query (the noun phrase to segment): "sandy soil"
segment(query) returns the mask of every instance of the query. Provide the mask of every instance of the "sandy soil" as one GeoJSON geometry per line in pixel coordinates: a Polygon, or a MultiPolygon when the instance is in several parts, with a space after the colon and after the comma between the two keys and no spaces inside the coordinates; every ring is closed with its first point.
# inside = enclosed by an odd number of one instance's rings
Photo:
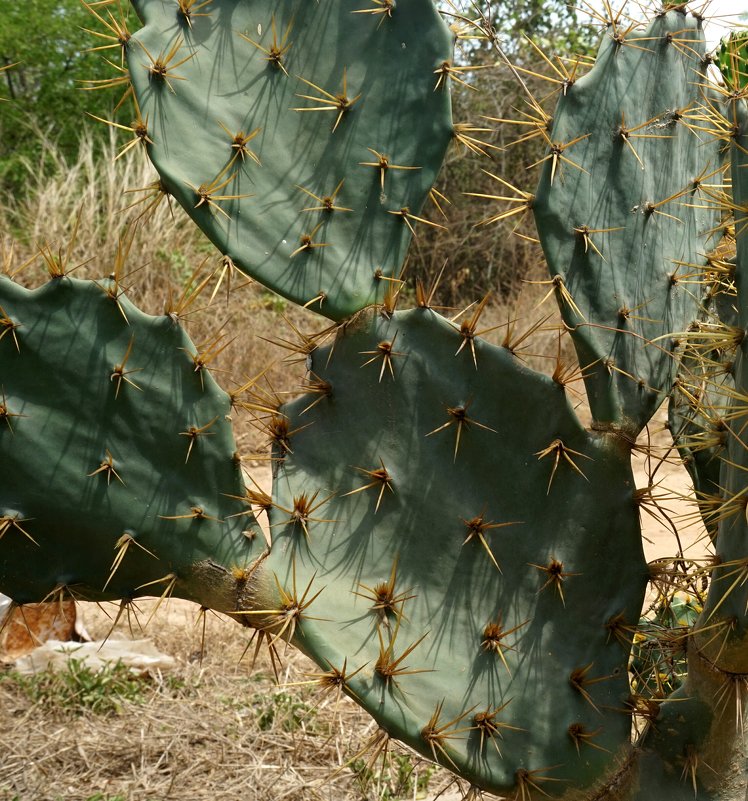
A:
{"type": "MultiPolygon", "coordinates": [[[[667,516],[675,525],[686,558],[703,558],[708,552],[708,537],[701,521],[697,514],[698,510],[694,499],[691,478],[674,452],[658,469],[655,476],[656,496],[667,496],[659,503],[667,516]]],[[[678,546],[673,528],[663,516],[654,516],[650,514],[642,514],[642,534],[645,553],[648,562],[674,556],[678,546]]],[[[637,489],[649,486],[649,468],[646,458],[636,453],[633,461],[634,473],[637,489]]]]}

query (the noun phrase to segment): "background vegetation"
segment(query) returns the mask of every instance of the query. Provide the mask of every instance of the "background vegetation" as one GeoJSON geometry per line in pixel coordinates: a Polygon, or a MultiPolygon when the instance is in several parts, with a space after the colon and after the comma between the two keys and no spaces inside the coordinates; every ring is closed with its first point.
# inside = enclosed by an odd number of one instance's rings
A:
{"type": "MultiPolygon", "coordinates": [[[[45,139],[54,142],[65,159],[75,159],[80,141],[90,136],[93,125],[86,112],[111,119],[117,97],[111,92],[86,91],[93,81],[112,78],[112,67],[104,60],[109,57],[118,63],[119,55],[113,50],[91,52],[91,48],[107,43],[91,35],[86,29],[100,28],[80,0],[25,0],[21,3],[3,0],[0,4],[0,67],[15,64],[15,68],[4,71],[0,76],[4,85],[2,96],[10,100],[0,110],[0,192],[22,193],[30,165],[37,170],[40,154],[39,141],[45,139]]],[[[93,136],[101,138],[101,132],[93,136]]]]}

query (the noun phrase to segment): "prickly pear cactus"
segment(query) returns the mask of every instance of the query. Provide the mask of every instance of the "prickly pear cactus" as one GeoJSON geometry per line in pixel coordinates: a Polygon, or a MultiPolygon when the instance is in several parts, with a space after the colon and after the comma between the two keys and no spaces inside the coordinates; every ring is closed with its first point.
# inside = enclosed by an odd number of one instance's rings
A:
{"type": "Polygon", "coordinates": [[[113,281],[94,282],[60,276],[31,291],[0,276],[0,447],[4,475],[0,487],[0,587],[18,603],[44,600],[61,593],[81,599],[100,600],[171,594],[223,609],[234,605],[236,583],[230,569],[247,570],[264,548],[264,539],[242,501],[244,488],[228,416],[232,403],[201,363],[201,355],[172,316],[150,317],[135,307],[113,281]]]}
{"type": "Polygon", "coordinates": [[[430,0],[399,2],[276,0],[214,0],[204,13],[186,14],[184,5],[171,0],[137,0],[134,5],[145,25],[127,43],[126,52],[141,125],[137,134],[161,175],[163,184],[224,254],[228,254],[240,268],[284,296],[337,320],[383,298],[388,286],[398,277],[412,231],[423,224],[420,214],[452,136],[448,83],[459,73],[451,65],[452,35],[430,0]]]}
{"type": "MultiPolygon", "coordinates": [[[[547,378],[524,368],[511,348],[484,344],[470,324],[457,327],[430,309],[363,308],[399,270],[404,247],[448,140],[449,36],[430,2],[226,3],[137,0],[145,28],[124,42],[141,121],[132,129],[162,172],[162,182],[238,264],[290,298],[342,320],[334,344],[308,353],[310,393],[278,409],[272,420],[274,468],[270,550],[257,538],[225,421],[230,400],[212,385],[198,354],[168,320],[144,317],[115,288],[59,278],[33,294],[2,279],[0,358],[5,359],[0,447],[15,466],[1,496],[0,587],[23,601],[54,592],[106,597],[175,592],[238,617],[271,642],[290,640],[318,662],[323,689],[341,689],[368,710],[386,733],[372,744],[376,753],[394,736],[482,789],[521,801],[552,797],[575,801],[738,801],[746,788],[743,700],[748,672],[746,621],[745,449],[741,431],[747,381],[739,341],[728,451],[719,481],[723,497],[716,560],[703,613],[687,636],[688,673],[666,699],[633,691],[627,675],[632,641],[650,575],[644,560],[629,457],[635,436],[668,391],[674,372],[671,338],[695,318],[699,300],[683,290],[680,270],[704,261],[719,214],[715,204],[700,203],[703,186],[721,168],[718,147],[700,126],[732,139],[738,288],[746,268],[746,108],[738,92],[729,97],[729,119],[701,95],[705,64],[700,27],[680,6],[663,10],[643,33],[609,19],[597,66],[584,78],[564,85],[534,209],[560,307],[577,343],[596,422],[588,432],[571,409],[562,375],[547,378]],[[44,548],[56,558],[52,567],[38,567],[44,548]],[[632,718],[650,725],[631,738],[632,718]],[[67,458],[48,460],[49,442],[67,458]],[[83,509],[96,525],[79,529],[83,509]],[[75,539],[83,565],[70,553],[75,539]]],[[[739,324],[745,328],[745,297],[739,298],[739,324]]]]}
{"type": "Polygon", "coordinates": [[[684,331],[695,318],[699,300],[687,278],[706,261],[705,255],[715,247],[719,215],[704,189],[721,171],[719,142],[701,133],[707,65],[701,22],[679,8],[657,15],[644,30],[632,30],[618,18],[605,36],[592,71],[564,87],[553,119],[543,176],[532,206],[560,308],[576,346],[596,424],[624,430],[635,436],[669,393],[677,365],[673,350],[673,334],[684,331]]]}
{"type": "MultiPolygon", "coordinates": [[[[682,686],[661,705],[657,720],[642,741],[643,798],[658,797],[672,792],[674,766],[682,766],[681,779],[692,787],[693,797],[742,801],[748,788],[746,769],[748,746],[744,735],[746,720],[745,696],[748,689],[748,630],[746,624],[748,581],[748,534],[746,530],[745,495],[746,447],[743,434],[748,377],[745,370],[745,336],[737,344],[733,373],[735,386],[721,407],[725,413],[725,429],[728,433],[724,454],[720,456],[719,503],[705,508],[712,513],[705,520],[714,535],[715,561],[702,572],[711,579],[703,611],[687,638],[688,673],[682,686]]],[[[719,130],[731,130],[732,198],[728,209],[734,213],[737,242],[736,273],[738,326],[746,326],[745,272],[748,267],[745,224],[748,205],[748,112],[745,99],[739,94],[728,96],[727,111],[719,130]]]]}
{"type": "Polygon", "coordinates": [[[281,632],[312,657],[393,736],[491,792],[528,794],[533,786],[552,794],[568,785],[597,792],[610,785],[630,753],[627,664],[629,646],[647,582],[627,445],[612,435],[586,432],[575,418],[562,386],[523,367],[510,350],[476,342],[474,360],[455,355],[462,337],[446,320],[427,308],[384,315],[369,310],[342,329],[334,345],[314,352],[311,369],[328,391],[312,409],[307,396],[283,408],[295,435],[287,452],[276,448],[272,552],[258,574],[262,624],[268,632],[281,632]],[[605,594],[600,593],[600,572],[606,572],[605,594]]]}
{"type": "Polygon", "coordinates": [[[712,536],[716,535],[721,511],[720,472],[729,437],[726,418],[734,392],[735,357],[742,331],[737,325],[737,299],[734,281],[735,267],[733,258],[712,258],[701,276],[708,287],[702,310],[683,338],[684,347],[668,408],[668,424],[683,461],[691,476],[704,523],[712,536]]]}
{"type": "MultiPolygon", "coordinates": [[[[689,280],[694,288],[701,288],[702,304],[697,317],[678,340],[682,345],[677,377],[669,402],[669,426],[684,462],[692,478],[705,525],[711,535],[715,537],[722,514],[722,492],[720,474],[729,438],[728,418],[735,395],[734,375],[737,355],[744,335],[738,319],[735,254],[736,238],[742,231],[733,225],[728,227],[716,250],[706,255],[706,263],[689,266],[689,280]]],[[[720,123],[716,114],[717,125],[729,139],[739,134],[739,126],[729,99],[739,98],[745,83],[745,35],[735,31],[720,44],[718,62],[725,88],[726,116],[720,123]]],[[[724,186],[718,182],[709,191],[712,206],[729,220],[737,208],[718,191],[724,186]]],[[[722,156],[730,154],[730,148],[722,146],[722,156]]],[[[738,147],[732,158],[740,156],[738,147]]],[[[710,115],[706,113],[704,121],[708,123],[710,115]]]]}
{"type": "MultiPolygon", "coordinates": [[[[746,609],[748,605],[748,524],[745,513],[747,450],[744,434],[746,396],[748,392],[748,367],[745,356],[748,343],[743,333],[736,354],[734,368],[735,391],[728,412],[728,433],[726,454],[723,459],[720,481],[723,497],[719,530],[716,540],[716,568],[712,577],[712,586],[705,607],[705,615],[712,625],[719,624],[725,629],[724,641],[718,646],[711,640],[704,654],[714,665],[733,674],[748,674],[748,628],[746,624],[746,609]]],[[[738,288],[738,324],[744,333],[748,324],[747,300],[743,289],[748,279],[748,233],[745,228],[748,217],[748,107],[744,98],[737,97],[731,101],[731,118],[735,125],[735,140],[732,146],[732,180],[737,240],[736,281],[738,288]]],[[[703,644],[706,639],[705,635],[696,639],[703,644]]]]}

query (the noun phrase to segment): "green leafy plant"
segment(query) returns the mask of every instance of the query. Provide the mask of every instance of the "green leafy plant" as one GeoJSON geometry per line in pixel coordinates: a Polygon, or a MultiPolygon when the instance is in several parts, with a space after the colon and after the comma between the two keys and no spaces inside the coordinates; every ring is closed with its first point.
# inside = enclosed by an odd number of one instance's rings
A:
{"type": "Polygon", "coordinates": [[[392,755],[380,771],[376,771],[363,759],[355,759],[350,766],[351,771],[355,774],[363,797],[370,798],[369,791],[374,789],[376,801],[397,801],[412,798],[422,798],[426,795],[434,768],[405,754],[392,755]]]}
{"type": "Polygon", "coordinates": [[[12,672],[5,674],[0,680],[16,687],[33,703],[57,709],[63,714],[78,715],[87,712],[102,715],[122,713],[124,703],[144,703],[150,691],[147,679],[132,672],[130,668],[120,663],[113,663],[100,668],[92,668],[82,661],[71,657],[62,670],[47,670],[27,676],[12,672]]]}
{"type": "Polygon", "coordinates": [[[257,723],[261,731],[265,731],[278,727],[281,731],[294,732],[307,727],[314,729],[314,722],[315,710],[302,700],[286,692],[279,691],[269,696],[257,695],[251,701],[257,712],[257,723]]]}

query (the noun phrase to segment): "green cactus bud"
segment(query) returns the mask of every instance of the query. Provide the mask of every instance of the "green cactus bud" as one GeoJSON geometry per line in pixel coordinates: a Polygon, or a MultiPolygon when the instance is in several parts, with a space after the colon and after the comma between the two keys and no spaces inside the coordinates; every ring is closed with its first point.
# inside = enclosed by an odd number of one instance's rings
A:
{"type": "Polygon", "coordinates": [[[718,64],[723,77],[727,85],[732,91],[739,92],[748,85],[748,32],[732,31],[729,36],[721,40],[718,56],[718,64]]]}

